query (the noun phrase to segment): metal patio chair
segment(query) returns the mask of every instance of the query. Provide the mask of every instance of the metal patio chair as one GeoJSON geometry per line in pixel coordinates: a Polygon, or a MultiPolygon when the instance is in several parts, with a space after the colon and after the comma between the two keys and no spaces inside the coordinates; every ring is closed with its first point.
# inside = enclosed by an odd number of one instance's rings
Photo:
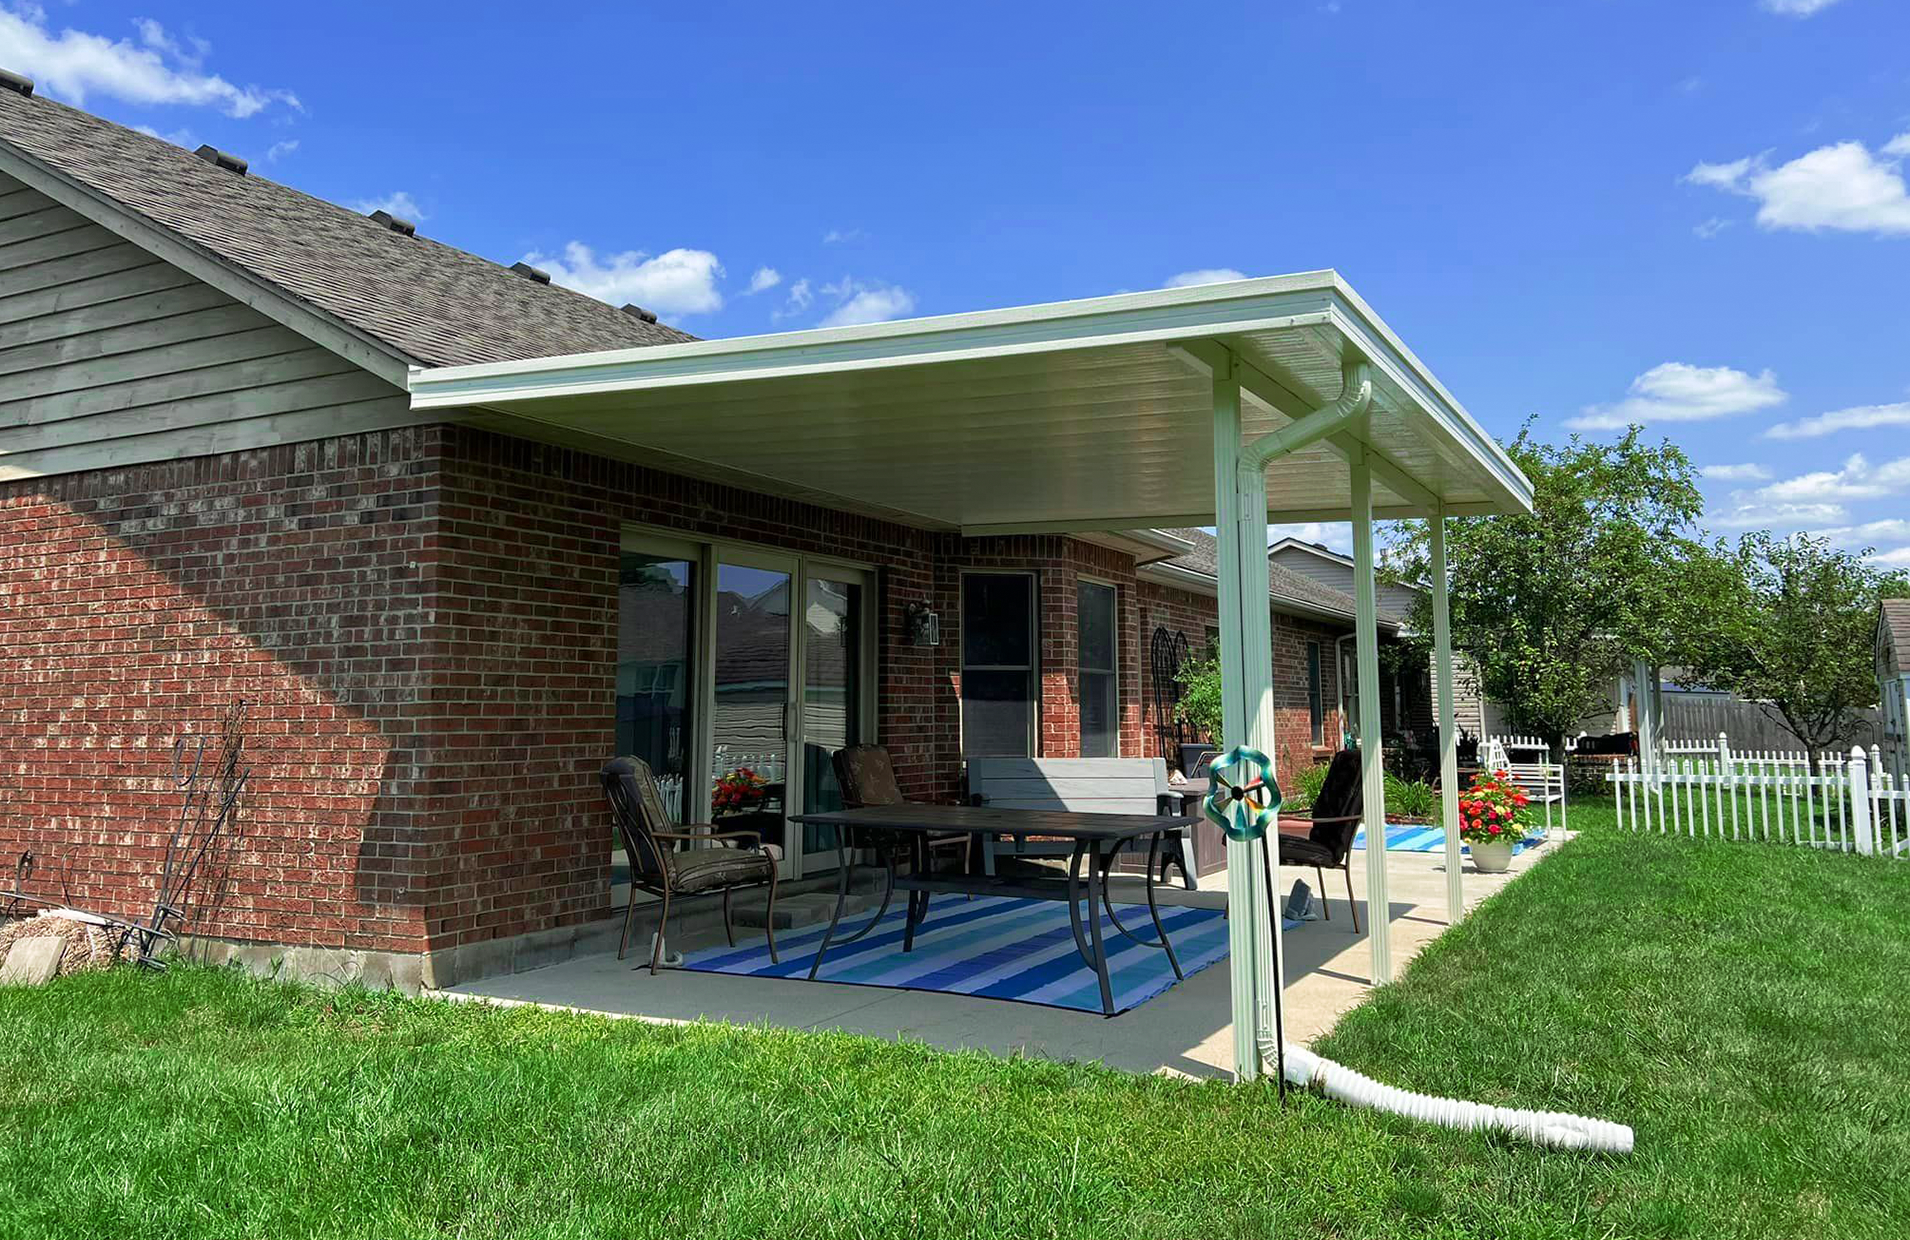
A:
{"type": "Polygon", "coordinates": [[[661,962],[672,898],[721,892],[725,930],[731,947],[736,946],[730,899],[734,891],[768,887],[765,923],[771,961],[780,963],[774,936],[774,910],[780,847],[763,842],[760,832],[752,830],[719,831],[706,824],[679,826],[671,823],[654,772],[644,760],[628,755],[607,762],[600,777],[630,864],[632,889],[617,957],[624,959],[636,915],[638,890],[661,899],[659,920],[651,954],[650,971],[654,976],[661,962]]]}
{"type": "MultiPolygon", "coordinates": [[[[892,761],[886,746],[865,743],[838,750],[831,756],[845,809],[906,804],[895,777],[892,761]]],[[[878,913],[855,938],[879,922],[891,901],[899,860],[909,855],[915,841],[909,834],[871,829],[862,831],[857,840],[844,842],[872,849],[885,872],[884,892],[878,913]]],[[[974,836],[966,831],[928,834],[925,846],[932,857],[937,850],[960,853],[962,872],[972,871],[974,836]]]]}
{"type": "MultiPolygon", "coordinates": [[[[1363,816],[1363,771],[1360,751],[1347,748],[1335,754],[1320,792],[1314,801],[1312,818],[1283,817],[1281,826],[1307,827],[1306,837],[1280,833],[1278,840],[1278,864],[1314,867],[1321,886],[1322,917],[1330,921],[1330,910],[1324,892],[1323,869],[1332,868],[1345,873],[1354,934],[1361,932],[1350,871],[1350,853],[1363,816]]],[[[1377,847],[1385,847],[1383,826],[1377,847]]],[[[1267,849],[1267,837],[1262,836],[1262,847],[1267,849]]],[[[1268,863],[1270,876],[1274,865],[1270,857],[1268,863]]],[[[1377,846],[1369,836],[1368,847],[1377,846]]]]}

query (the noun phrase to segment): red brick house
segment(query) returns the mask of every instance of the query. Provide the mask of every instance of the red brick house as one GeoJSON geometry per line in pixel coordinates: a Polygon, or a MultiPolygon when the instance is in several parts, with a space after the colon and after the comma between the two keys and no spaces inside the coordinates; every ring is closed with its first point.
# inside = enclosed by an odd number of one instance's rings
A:
{"type": "MultiPolygon", "coordinates": [[[[748,480],[681,471],[672,458],[415,406],[405,390],[410,369],[688,342],[636,306],[618,309],[444,245],[382,212],[367,217],[266,180],[210,147],[196,154],[53,102],[0,89],[0,859],[31,850],[85,908],[142,913],[178,800],[169,779],[173,738],[208,727],[235,697],[248,702],[252,780],[229,882],[193,928],[220,941],[298,949],[296,967],[432,985],[551,959],[584,944],[612,911],[612,836],[594,773],[612,753],[639,751],[672,779],[687,816],[707,800],[707,781],[740,760],[779,768],[793,800],[828,796],[827,749],[869,738],[888,744],[912,796],[957,796],[965,753],[1146,756],[1165,752],[1150,653],[1159,631],[1204,646],[1216,617],[1212,536],[1197,528],[978,536],[752,489],[748,480]]],[[[1335,642],[1354,628],[1350,596],[1275,566],[1271,599],[1280,763],[1288,771],[1331,750],[1341,735],[1335,642]]],[[[792,877],[804,873],[803,840],[790,839],[792,877]]]]}

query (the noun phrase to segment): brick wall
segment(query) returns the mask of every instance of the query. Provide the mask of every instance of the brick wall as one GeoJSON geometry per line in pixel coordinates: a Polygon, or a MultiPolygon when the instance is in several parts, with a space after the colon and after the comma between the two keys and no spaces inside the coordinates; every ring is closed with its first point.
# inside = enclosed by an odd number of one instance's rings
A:
{"type": "MultiPolygon", "coordinates": [[[[196,931],[242,940],[416,953],[590,921],[608,912],[610,829],[593,776],[614,745],[618,551],[626,525],[847,559],[877,568],[878,724],[909,796],[943,800],[959,794],[960,573],[965,569],[1033,570],[1041,602],[1041,753],[1064,758],[1080,752],[1075,587],[1083,574],[1116,585],[1119,601],[1121,753],[1153,754],[1147,645],[1157,624],[1177,626],[1200,648],[1213,601],[1137,580],[1128,556],[1075,539],[1051,535],[966,541],[468,428],[429,427],[0,486],[0,861],[35,850],[41,887],[106,912],[144,915],[179,797],[169,782],[172,740],[205,731],[235,697],[251,704],[247,754],[254,773],[220,903],[195,916],[196,931]],[[911,645],[904,615],[914,601],[936,608],[945,626],[939,649],[911,645]]],[[[1309,627],[1275,618],[1282,769],[1307,751],[1303,639],[1309,627]]],[[[1326,701],[1336,698],[1328,655],[1326,701]]]]}
{"type": "Polygon", "coordinates": [[[428,679],[417,653],[432,591],[435,460],[423,431],[401,431],[0,486],[0,857],[10,869],[22,849],[37,854],[36,888],[109,913],[146,916],[181,797],[171,778],[174,739],[206,734],[234,698],[250,704],[245,754],[253,771],[221,901],[197,913],[197,927],[220,935],[307,945],[417,951],[423,941],[422,894],[411,880],[423,768],[417,706],[428,679]]]}
{"type": "MultiPolygon", "coordinates": [[[[1334,660],[1333,641],[1349,630],[1276,612],[1272,617],[1274,687],[1276,715],[1276,768],[1283,780],[1291,772],[1325,759],[1337,747],[1342,728],[1338,703],[1338,675],[1334,660]],[[1306,655],[1307,642],[1319,642],[1321,650],[1322,702],[1325,714],[1322,746],[1311,744],[1306,655]]],[[[1208,634],[1217,627],[1217,603],[1212,597],[1175,590],[1149,581],[1140,583],[1139,634],[1143,659],[1157,627],[1186,636],[1191,655],[1198,656],[1208,646],[1208,634]]],[[[1146,754],[1177,759],[1163,744],[1156,723],[1155,692],[1150,675],[1138,687],[1146,721],[1144,741],[1146,754]]]]}
{"type": "Polygon", "coordinates": [[[1078,581],[1084,577],[1116,587],[1119,726],[1119,753],[1124,756],[1149,756],[1142,726],[1141,686],[1145,665],[1135,653],[1140,639],[1139,585],[1131,556],[1093,544],[1063,536],[1043,535],[969,539],[945,536],[937,540],[937,607],[942,617],[944,642],[938,656],[944,679],[955,695],[959,727],[961,574],[974,571],[1033,572],[1036,578],[1039,695],[1038,756],[1061,758],[1080,756],[1078,581]]]}

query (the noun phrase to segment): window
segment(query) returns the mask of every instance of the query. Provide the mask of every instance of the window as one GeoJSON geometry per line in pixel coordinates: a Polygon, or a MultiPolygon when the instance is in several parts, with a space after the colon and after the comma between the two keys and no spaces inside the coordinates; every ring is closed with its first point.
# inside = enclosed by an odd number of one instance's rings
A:
{"type": "Polygon", "coordinates": [[[1308,706],[1310,723],[1311,745],[1318,746],[1324,745],[1324,708],[1322,678],[1322,654],[1320,642],[1308,642],[1306,647],[1308,706]]]}
{"type": "Polygon", "coordinates": [[[1112,586],[1084,580],[1077,583],[1078,652],[1078,683],[1081,757],[1118,757],[1117,641],[1116,589],[1112,586]]]}
{"type": "Polygon", "coordinates": [[[1035,720],[1035,656],[1034,579],[1032,575],[972,573],[962,577],[961,653],[962,739],[966,756],[1032,756],[1035,720]]]}

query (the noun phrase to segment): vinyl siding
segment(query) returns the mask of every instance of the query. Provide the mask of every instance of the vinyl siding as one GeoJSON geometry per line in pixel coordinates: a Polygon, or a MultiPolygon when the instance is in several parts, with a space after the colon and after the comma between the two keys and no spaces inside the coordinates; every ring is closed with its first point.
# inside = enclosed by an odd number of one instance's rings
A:
{"type": "Polygon", "coordinates": [[[403,391],[7,176],[0,175],[0,480],[44,476],[286,443],[432,420],[412,413],[403,391]]]}
{"type": "MultiPolygon", "coordinates": [[[[1354,594],[1354,576],[1352,568],[1297,549],[1288,548],[1270,555],[1271,562],[1349,595],[1354,594]]],[[[1383,583],[1376,584],[1376,598],[1381,611],[1404,619],[1411,617],[1417,593],[1409,587],[1390,585],[1383,583]]]]}

